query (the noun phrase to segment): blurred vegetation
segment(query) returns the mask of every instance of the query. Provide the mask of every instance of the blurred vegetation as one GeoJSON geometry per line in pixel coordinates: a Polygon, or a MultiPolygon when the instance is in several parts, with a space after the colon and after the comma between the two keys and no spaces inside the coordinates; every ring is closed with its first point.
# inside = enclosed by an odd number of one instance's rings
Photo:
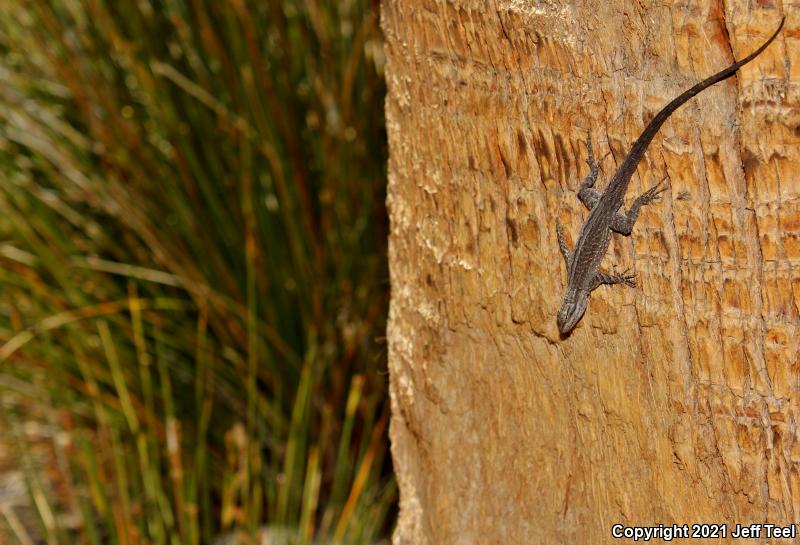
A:
{"type": "MultiPolygon", "coordinates": [[[[388,454],[384,331],[387,307],[383,58],[375,3],[365,0],[12,0],[0,8],[0,372],[3,437],[22,471],[45,543],[186,544],[219,542],[218,535],[254,543],[262,531],[275,543],[375,544],[389,535],[396,496],[388,454]],[[42,471],[36,442],[24,431],[32,418],[47,432],[51,467],[42,471]]],[[[30,539],[9,519],[3,527],[13,543],[30,539]]]]}

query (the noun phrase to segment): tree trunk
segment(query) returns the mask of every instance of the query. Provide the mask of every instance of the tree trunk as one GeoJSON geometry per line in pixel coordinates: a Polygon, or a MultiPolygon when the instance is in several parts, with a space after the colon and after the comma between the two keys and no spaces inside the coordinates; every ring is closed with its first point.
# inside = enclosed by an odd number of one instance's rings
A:
{"type": "Polygon", "coordinates": [[[597,184],[602,189],[648,121],[664,105],[688,87],[750,53],[772,34],[784,13],[773,4],[736,1],[669,2],[490,0],[385,0],[382,11],[387,51],[391,300],[388,340],[393,414],[391,439],[401,498],[395,545],[633,543],[612,539],[612,527],[726,523],[729,540],[736,524],[795,522],[800,516],[799,378],[800,206],[797,88],[790,80],[797,63],[793,16],[771,47],[734,77],[707,90],[681,108],[659,131],[632,180],[625,203],[665,177],[670,186],[660,201],[644,207],[631,237],[615,235],[603,267],[635,270],[638,287],[602,286],[592,294],[586,315],[569,337],[560,337],[555,319],[566,284],[566,268],[558,248],[555,225],[560,220],[572,245],[588,212],[575,196],[587,168],[586,140],[590,133],[604,172],[597,184]]]}

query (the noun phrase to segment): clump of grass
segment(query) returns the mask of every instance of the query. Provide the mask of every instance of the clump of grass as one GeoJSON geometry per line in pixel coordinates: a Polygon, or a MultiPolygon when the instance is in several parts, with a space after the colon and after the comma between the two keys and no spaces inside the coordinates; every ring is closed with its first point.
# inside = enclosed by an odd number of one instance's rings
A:
{"type": "Polygon", "coordinates": [[[289,543],[368,544],[386,535],[396,492],[388,470],[386,428],[388,419],[382,338],[387,304],[384,195],[386,150],[382,122],[382,57],[374,4],[364,0],[281,2],[186,0],[20,0],[0,12],[0,256],[0,377],[7,392],[3,426],[13,438],[47,542],[60,543],[74,534],[82,543],[211,543],[221,535],[246,541],[266,532],[289,543]],[[45,479],[19,426],[30,418],[47,419],[60,433],[49,458],[52,469],[45,479]]]}

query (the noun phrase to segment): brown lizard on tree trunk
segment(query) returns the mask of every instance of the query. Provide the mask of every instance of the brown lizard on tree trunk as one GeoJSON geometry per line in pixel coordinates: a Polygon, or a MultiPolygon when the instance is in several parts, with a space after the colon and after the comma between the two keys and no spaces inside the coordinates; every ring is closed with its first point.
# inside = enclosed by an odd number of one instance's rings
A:
{"type": "Polygon", "coordinates": [[[654,201],[666,188],[660,188],[660,182],[635,199],[627,213],[620,213],[627,187],[648,146],[661,126],[672,113],[694,96],[714,84],[732,76],[741,67],[754,59],[768,47],[783,27],[785,17],[773,35],[760,47],[748,56],[716,74],[698,83],[667,104],[649,123],[632,147],[606,188],[602,193],[593,188],[599,172],[599,162],[594,160],[590,137],[587,141],[588,159],[590,172],[581,183],[577,197],[591,211],[582,226],[573,250],[569,251],[560,222],[556,226],[559,246],[567,265],[568,275],[567,289],[557,317],[558,328],[562,335],[568,334],[582,317],[586,309],[590,293],[601,284],[624,284],[634,287],[634,275],[629,273],[609,274],[600,271],[600,265],[608,249],[612,231],[625,235],[630,235],[641,207],[654,201]]]}

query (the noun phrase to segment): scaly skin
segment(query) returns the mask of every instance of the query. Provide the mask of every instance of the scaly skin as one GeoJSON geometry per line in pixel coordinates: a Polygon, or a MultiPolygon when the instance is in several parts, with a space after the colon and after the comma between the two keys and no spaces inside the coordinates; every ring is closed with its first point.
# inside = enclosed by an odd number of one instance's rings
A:
{"type": "Polygon", "coordinates": [[[634,276],[626,272],[620,275],[600,273],[600,264],[606,253],[610,243],[612,230],[628,236],[638,216],[640,208],[658,198],[665,189],[658,184],[637,198],[628,213],[619,213],[629,183],[648,146],[661,126],[671,114],[687,101],[707,88],[734,75],[737,70],[760,55],[777,36],[784,24],[784,18],[775,32],[762,46],[740,61],[695,85],[668,103],[650,122],[633,145],[630,151],[602,194],[593,188],[599,169],[599,163],[594,160],[590,139],[587,143],[590,172],[581,184],[578,196],[590,212],[580,231],[574,250],[570,252],[564,238],[562,226],[556,225],[560,249],[567,263],[568,283],[564,299],[557,316],[557,324],[562,335],[568,334],[583,316],[587,306],[590,293],[601,284],[619,284],[634,285],[634,276]]]}

